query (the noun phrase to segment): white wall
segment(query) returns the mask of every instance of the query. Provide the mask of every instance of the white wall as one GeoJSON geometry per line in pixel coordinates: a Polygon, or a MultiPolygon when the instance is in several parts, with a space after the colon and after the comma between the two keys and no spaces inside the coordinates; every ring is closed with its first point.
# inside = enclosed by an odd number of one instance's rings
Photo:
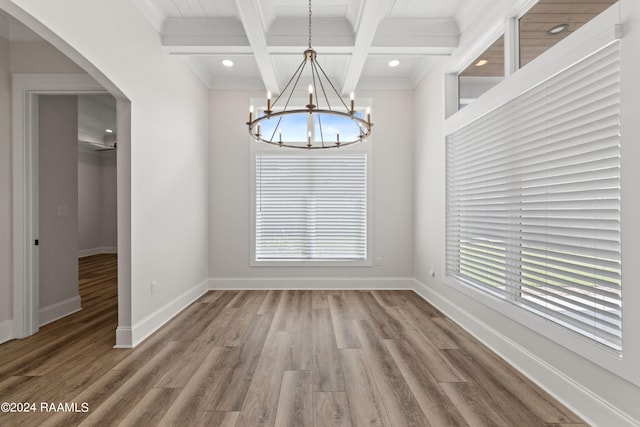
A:
{"type": "Polygon", "coordinates": [[[112,252],[116,250],[117,242],[117,227],[116,172],[115,152],[107,151],[108,152],[84,151],[81,146],[78,152],[78,243],[80,256],[85,256],[103,252],[112,252]]]}
{"type": "Polygon", "coordinates": [[[640,87],[634,77],[640,74],[640,59],[636,53],[640,40],[640,3],[635,0],[621,0],[621,15],[623,20],[622,73],[622,186],[623,286],[624,308],[623,331],[624,355],[618,359],[613,355],[607,358],[611,363],[604,367],[587,358],[585,354],[575,351],[542,335],[490,308],[469,292],[460,291],[444,282],[445,258],[445,146],[442,130],[444,115],[444,77],[442,64],[433,68],[414,93],[416,137],[415,158],[415,238],[414,263],[418,289],[445,312],[583,417],[593,425],[608,426],[623,426],[640,425],[640,388],[638,381],[640,323],[638,311],[633,308],[640,306],[640,288],[634,284],[640,276],[637,259],[640,255],[640,228],[637,219],[640,215],[640,201],[636,186],[640,179],[640,170],[636,166],[640,158],[640,149],[637,142],[640,138],[640,87]],[[429,274],[431,267],[436,271],[435,278],[429,274]]]}
{"type": "MultiPolygon", "coordinates": [[[[0,324],[12,319],[12,294],[11,271],[12,259],[11,194],[11,163],[10,138],[11,134],[10,117],[11,84],[10,65],[10,42],[0,36],[0,324]]],[[[2,336],[2,328],[0,328],[0,343],[6,338],[2,336]]]]}
{"type": "MultiPolygon", "coordinates": [[[[374,124],[372,167],[372,243],[371,251],[373,258],[382,257],[383,265],[370,267],[276,267],[250,266],[251,253],[250,240],[250,142],[245,124],[251,97],[262,97],[265,93],[255,93],[219,90],[210,92],[210,131],[211,137],[210,162],[210,254],[209,263],[211,278],[253,279],[278,277],[313,278],[343,278],[347,277],[378,278],[407,278],[412,276],[413,265],[412,248],[413,243],[412,180],[413,132],[411,114],[406,114],[411,104],[411,93],[407,91],[385,91],[358,93],[359,97],[371,98],[374,124]]],[[[257,286],[273,286],[273,282],[248,281],[242,284],[257,286]]],[[[295,282],[290,286],[302,286],[304,282],[295,282]]]]}
{"type": "Polygon", "coordinates": [[[118,251],[123,258],[119,264],[120,283],[125,279],[132,286],[129,295],[119,294],[119,303],[131,306],[130,315],[126,307],[120,306],[118,340],[120,345],[135,344],[152,331],[203,289],[208,273],[207,177],[208,157],[207,90],[181,59],[166,53],[161,47],[156,30],[147,21],[131,0],[80,2],[69,0],[46,2],[35,0],[0,0],[0,8],[17,17],[84,68],[119,100],[119,121],[118,178],[119,210],[119,225],[126,238],[119,234],[118,251]],[[129,131],[123,115],[130,108],[130,131],[131,145],[127,144],[129,131]],[[158,281],[157,292],[151,296],[151,281],[158,281]],[[130,268],[127,260],[130,252],[130,268]]]}
{"type": "Polygon", "coordinates": [[[41,310],[57,305],[65,301],[78,298],[78,214],[77,131],[78,125],[77,96],[46,95],[39,97],[39,266],[39,301],[41,310]]]}

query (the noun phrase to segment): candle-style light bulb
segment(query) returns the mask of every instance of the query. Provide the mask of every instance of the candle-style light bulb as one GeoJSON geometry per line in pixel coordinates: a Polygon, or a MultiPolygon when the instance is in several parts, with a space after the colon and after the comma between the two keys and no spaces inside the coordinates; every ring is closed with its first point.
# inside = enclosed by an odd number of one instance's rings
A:
{"type": "Polygon", "coordinates": [[[267,93],[267,111],[271,111],[271,93],[269,90],[267,93]]]}
{"type": "Polygon", "coordinates": [[[366,111],[367,113],[367,119],[369,126],[371,123],[370,115],[371,111],[370,106],[369,108],[368,106],[366,111]]]}
{"type": "Polygon", "coordinates": [[[354,104],[354,98],[355,100],[354,92],[351,92],[350,96],[351,112],[353,112],[355,111],[354,104]]]}
{"type": "Polygon", "coordinates": [[[282,131],[283,130],[279,129],[279,142],[281,145],[282,141],[282,131]]]}
{"type": "Polygon", "coordinates": [[[339,146],[340,142],[340,137],[339,130],[337,130],[336,135],[337,139],[337,143],[339,146]]]}
{"type": "Polygon", "coordinates": [[[308,131],[308,142],[307,146],[310,147],[311,147],[311,131],[308,131]]]}
{"type": "Polygon", "coordinates": [[[309,85],[309,106],[313,105],[313,85],[309,85]]]}
{"type": "Polygon", "coordinates": [[[252,117],[254,109],[253,105],[250,105],[249,114],[249,123],[253,122],[252,121],[252,117]]]}

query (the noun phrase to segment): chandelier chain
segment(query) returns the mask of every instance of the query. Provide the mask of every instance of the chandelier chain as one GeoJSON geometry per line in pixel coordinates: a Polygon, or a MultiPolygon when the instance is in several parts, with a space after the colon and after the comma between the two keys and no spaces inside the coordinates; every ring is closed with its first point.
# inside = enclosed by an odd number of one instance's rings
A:
{"type": "Polygon", "coordinates": [[[308,5],[309,17],[308,28],[309,32],[308,39],[308,45],[310,49],[312,46],[312,9],[311,0],[309,0],[309,7],[308,5]]]}

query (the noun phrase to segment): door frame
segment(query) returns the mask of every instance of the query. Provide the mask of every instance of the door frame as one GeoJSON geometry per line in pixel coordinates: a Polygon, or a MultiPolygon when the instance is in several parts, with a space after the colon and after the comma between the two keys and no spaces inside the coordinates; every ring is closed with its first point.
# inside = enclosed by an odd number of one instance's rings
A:
{"type": "Polygon", "coordinates": [[[39,329],[39,252],[35,242],[39,237],[39,181],[38,138],[38,95],[54,95],[108,94],[109,92],[87,74],[13,74],[12,81],[12,195],[13,255],[13,338],[22,338],[35,334],[39,329]]]}

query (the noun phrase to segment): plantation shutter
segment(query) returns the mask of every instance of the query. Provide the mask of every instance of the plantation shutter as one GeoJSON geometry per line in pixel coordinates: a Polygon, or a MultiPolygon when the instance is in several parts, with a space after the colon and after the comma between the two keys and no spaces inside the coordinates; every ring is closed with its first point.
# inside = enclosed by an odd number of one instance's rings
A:
{"type": "Polygon", "coordinates": [[[296,155],[256,154],[256,260],[366,260],[366,205],[366,154],[351,154],[319,155],[315,154],[296,155]]]}
{"type": "Polygon", "coordinates": [[[559,73],[525,93],[447,136],[447,242],[446,265],[448,275],[500,297],[617,350],[621,349],[620,157],[620,67],[619,43],[615,42],[559,73]]]}

